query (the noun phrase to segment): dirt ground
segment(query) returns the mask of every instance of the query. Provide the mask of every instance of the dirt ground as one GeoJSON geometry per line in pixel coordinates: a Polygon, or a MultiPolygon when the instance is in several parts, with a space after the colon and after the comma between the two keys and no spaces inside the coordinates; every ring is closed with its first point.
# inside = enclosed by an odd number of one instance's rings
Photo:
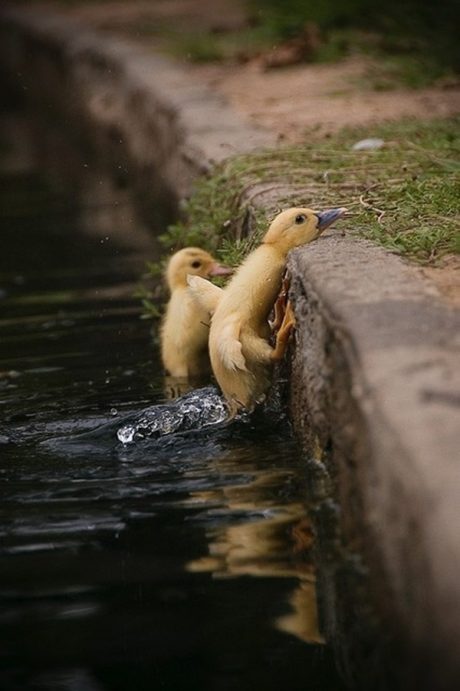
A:
{"type": "Polygon", "coordinates": [[[307,64],[288,67],[281,70],[262,71],[256,63],[239,67],[237,71],[213,66],[194,68],[198,76],[203,77],[215,88],[222,91],[235,108],[254,122],[276,131],[282,139],[294,142],[301,140],[313,132],[322,135],[335,131],[346,125],[363,125],[410,116],[422,118],[451,115],[460,112],[460,89],[445,89],[433,88],[417,91],[400,89],[388,92],[369,91],[357,86],[360,80],[365,80],[368,72],[368,62],[362,58],[351,58],[338,64],[307,64]]]}
{"type": "MultiPolygon", "coordinates": [[[[281,141],[294,144],[308,137],[320,139],[347,125],[366,125],[408,117],[423,119],[460,114],[460,81],[446,81],[430,88],[414,89],[396,88],[385,92],[373,89],[368,78],[372,65],[371,59],[359,55],[333,64],[296,64],[276,69],[265,69],[262,60],[257,58],[245,62],[194,64],[182,58],[182,67],[190,72],[191,77],[222,93],[232,106],[251,122],[276,132],[281,141]]],[[[100,1],[63,4],[55,0],[41,3],[33,3],[33,7],[60,11],[102,31],[127,37],[155,51],[168,51],[168,32],[173,24],[175,31],[196,32],[204,30],[220,32],[235,31],[247,25],[248,19],[241,3],[236,0],[135,0],[129,2],[100,1]]],[[[449,302],[460,305],[460,259],[450,256],[443,267],[422,270],[427,280],[433,282],[449,302]]]]}
{"type": "MultiPolygon", "coordinates": [[[[306,134],[325,135],[347,125],[365,125],[405,117],[427,118],[460,114],[460,81],[446,81],[438,86],[416,90],[399,88],[386,91],[376,91],[369,86],[369,74],[372,67],[371,58],[351,57],[336,64],[298,64],[276,69],[264,69],[262,61],[256,58],[246,63],[192,64],[183,58],[183,65],[195,78],[205,82],[214,89],[220,91],[243,117],[277,132],[281,139],[294,142],[303,139],[306,134]]],[[[129,2],[96,2],[72,3],[63,7],[59,2],[40,3],[38,7],[53,7],[107,32],[125,35],[155,50],[165,50],[167,41],[164,37],[173,23],[175,31],[234,31],[248,24],[245,12],[238,0],[133,0],[129,2]]]]}

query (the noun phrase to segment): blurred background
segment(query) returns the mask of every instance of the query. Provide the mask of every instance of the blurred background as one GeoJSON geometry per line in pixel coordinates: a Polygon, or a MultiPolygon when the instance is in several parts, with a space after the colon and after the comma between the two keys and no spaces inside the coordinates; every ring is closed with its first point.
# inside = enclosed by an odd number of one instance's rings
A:
{"type": "Polygon", "coordinates": [[[393,57],[392,72],[410,85],[415,86],[428,83],[459,68],[460,61],[457,32],[458,20],[458,3],[454,0],[444,0],[436,4],[428,0],[407,0],[403,3],[393,0],[380,3],[368,0],[287,0],[281,3],[276,0],[159,0],[123,2],[110,0],[18,0],[15,4],[55,7],[80,15],[102,28],[117,28],[137,36],[158,37],[169,44],[170,50],[198,62],[226,60],[250,60],[262,52],[297,41],[297,49],[284,57],[284,63],[305,60],[327,62],[358,53],[385,59],[393,57]]]}

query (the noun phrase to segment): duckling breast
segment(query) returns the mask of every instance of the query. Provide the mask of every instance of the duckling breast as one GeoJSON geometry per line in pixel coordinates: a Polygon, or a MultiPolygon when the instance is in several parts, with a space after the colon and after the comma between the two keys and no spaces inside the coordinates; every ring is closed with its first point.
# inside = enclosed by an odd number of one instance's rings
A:
{"type": "Polygon", "coordinates": [[[161,330],[161,354],[164,367],[171,375],[180,377],[197,376],[209,372],[209,359],[207,349],[210,317],[206,310],[201,308],[187,296],[186,291],[174,291],[169,302],[161,330]]]}

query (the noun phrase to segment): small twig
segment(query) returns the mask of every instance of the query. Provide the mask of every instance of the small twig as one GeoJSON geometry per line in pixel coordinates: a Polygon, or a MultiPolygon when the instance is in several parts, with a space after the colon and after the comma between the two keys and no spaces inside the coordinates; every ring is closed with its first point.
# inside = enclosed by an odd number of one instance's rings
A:
{"type": "Polygon", "coordinates": [[[430,254],[427,261],[431,263],[434,259],[437,252],[437,245],[435,244],[431,250],[430,254]]]}
{"type": "Polygon", "coordinates": [[[377,215],[377,221],[380,225],[382,219],[386,212],[383,210],[373,206],[368,202],[365,201],[363,195],[360,195],[359,200],[360,204],[365,208],[374,211],[377,215]]]}

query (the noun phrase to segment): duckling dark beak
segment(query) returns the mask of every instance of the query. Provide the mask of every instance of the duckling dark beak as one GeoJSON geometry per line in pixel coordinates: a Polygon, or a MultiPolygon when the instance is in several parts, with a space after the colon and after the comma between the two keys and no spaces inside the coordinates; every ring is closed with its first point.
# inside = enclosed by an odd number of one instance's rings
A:
{"type": "Polygon", "coordinates": [[[334,208],[319,212],[315,212],[315,214],[318,218],[319,222],[317,228],[321,233],[339,218],[343,216],[347,209],[343,207],[340,208],[334,208]]]}
{"type": "Polygon", "coordinates": [[[222,276],[229,275],[233,273],[233,269],[224,265],[222,265],[216,262],[216,263],[212,264],[209,270],[208,275],[211,276],[222,276]]]}

